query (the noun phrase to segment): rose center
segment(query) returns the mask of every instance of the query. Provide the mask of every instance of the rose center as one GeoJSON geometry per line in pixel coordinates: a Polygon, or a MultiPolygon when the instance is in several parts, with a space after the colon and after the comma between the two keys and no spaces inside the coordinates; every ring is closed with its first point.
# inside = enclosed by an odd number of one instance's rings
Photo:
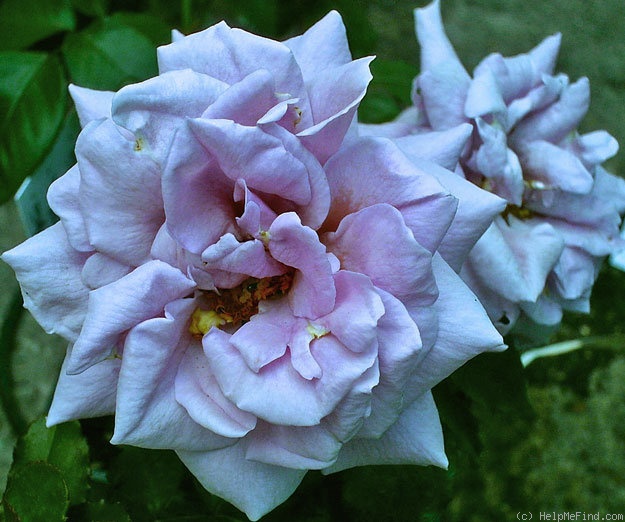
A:
{"type": "Polygon", "coordinates": [[[290,289],[293,279],[293,271],[281,275],[264,278],[248,278],[236,287],[229,289],[221,289],[204,293],[204,301],[201,307],[196,308],[191,317],[191,322],[189,328],[190,333],[200,337],[207,333],[213,326],[222,326],[227,324],[237,327],[246,322],[258,312],[258,305],[262,300],[276,299],[285,295],[290,289]]]}

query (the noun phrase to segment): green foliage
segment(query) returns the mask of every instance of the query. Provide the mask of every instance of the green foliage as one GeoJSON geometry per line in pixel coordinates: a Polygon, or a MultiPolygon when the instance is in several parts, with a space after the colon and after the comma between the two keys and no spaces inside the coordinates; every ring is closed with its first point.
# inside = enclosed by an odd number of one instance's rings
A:
{"type": "Polygon", "coordinates": [[[40,419],[31,425],[27,433],[19,440],[14,453],[14,468],[22,466],[26,463],[44,461],[59,471],[66,486],[69,497],[70,504],[78,504],[85,501],[87,488],[88,460],[88,448],[78,422],[66,423],[50,428],[46,428],[44,419],[40,419]]]}
{"type": "Polygon", "coordinates": [[[0,138],[0,202],[4,202],[11,197],[23,179],[30,174],[47,151],[54,139],[65,115],[67,94],[65,81],[61,65],[56,56],[40,53],[7,51],[0,53],[0,138]]]}
{"type": "Polygon", "coordinates": [[[30,462],[18,470],[10,477],[7,489],[4,496],[2,504],[7,522],[38,522],[42,521],[61,522],[65,520],[65,514],[69,503],[67,487],[59,470],[55,467],[43,461],[30,462]]]}
{"type": "Polygon", "coordinates": [[[117,17],[110,17],[96,22],[83,31],[68,35],[62,48],[72,81],[84,87],[95,88],[102,90],[116,90],[124,85],[140,81],[157,74],[155,47],[149,38],[117,17]]]}
{"type": "Polygon", "coordinates": [[[2,37],[0,41],[0,50],[17,50],[24,49],[35,43],[59,32],[74,30],[76,22],[74,13],[68,0],[31,0],[27,2],[20,0],[4,0],[0,5],[0,33],[2,37]]]}

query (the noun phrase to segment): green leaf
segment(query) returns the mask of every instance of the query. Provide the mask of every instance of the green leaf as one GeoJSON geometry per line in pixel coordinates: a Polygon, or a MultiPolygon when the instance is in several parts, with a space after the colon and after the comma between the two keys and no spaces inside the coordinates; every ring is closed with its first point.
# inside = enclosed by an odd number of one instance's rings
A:
{"type": "Polygon", "coordinates": [[[17,50],[26,48],[36,42],[62,31],[70,31],[74,29],[76,21],[69,0],[31,0],[27,2],[20,0],[4,0],[0,5],[0,33],[2,37],[0,41],[0,50],[17,50]]]}
{"type": "Polygon", "coordinates": [[[90,16],[97,17],[101,18],[105,16],[108,11],[110,3],[110,0],[71,0],[71,3],[75,10],[85,15],[90,16]]]}
{"type": "Polygon", "coordinates": [[[129,27],[148,38],[153,45],[153,53],[155,53],[154,48],[159,45],[167,44],[171,42],[171,27],[166,24],[161,18],[146,13],[116,12],[109,19],[109,23],[114,23],[129,27]]]}
{"type": "Polygon", "coordinates": [[[82,520],[90,522],[131,522],[130,517],[121,504],[117,503],[113,504],[101,500],[98,502],[88,502],[72,512],[72,520],[82,520]]]}
{"type": "Polygon", "coordinates": [[[174,452],[162,450],[147,450],[128,446],[122,448],[111,469],[110,479],[119,492],[122,502],[127,508],[133,520],[153,520],[157,514],[168,507],[180,494],[179,485],[186,472],[184,467],[177,457],[174,452]]]}
{"type": "Polygon", "coordinates": [[[156,51],[150,38],[135,28],[128,25],[122,19],[111,17],[95,23],[83,31],[68,35],[63,45],[62,50],[68,66],[72,82],[85,87],[103,90],[116,90],[124,85],[144,80],[157,74],[156,51]]]}
{"type": "Polygon", "coordinates": [[[0,114],[4,116],[0,122],[0,203],[7,201],[13,194],[25,177],[31,174],[51,145],[65,116],[67,98],[66,85],[60,62],[55,56],[38,53],[0,52],[0,114]]]}
{"type": "Polygon", "coordinates": [[[44,419],[42,418],[31,425],[27,433],[19,440],[15,450],[13,468],[20,467],[34,461],[43,461],[55,467],[60,473],[67,487],[70,501],[72,505],[84,502],[86,497],[89,461],[88,456],[88,447],[81,431],[80,424],[76,421],[46,428],[44,419]]]}
{"type": "Polygon", "coordinates": [[[58,219],[49,207],[46,196],[48,188],[53,181],[67,171],[75,162],[74,148],[77,136],[80,130],[80,126],[75,112],[71,112],[66,118],[64,123],[49,154],[45,158],[34,174],[26,179],[16,194],[15,199],[23,225],[27,234],[31,236],[55,223],[58,219]]]}
{"type": "Polygon", "coordinates": [[[50,464],[39,461],[30,463],[22,467],[10,476],[8,484],[3,500],[3,507],[5,511],[5,515],[9,521],[30,522],[61,522],[65,520],[65,514],[69,504],[67,487],[59,470],[50,464]]]}

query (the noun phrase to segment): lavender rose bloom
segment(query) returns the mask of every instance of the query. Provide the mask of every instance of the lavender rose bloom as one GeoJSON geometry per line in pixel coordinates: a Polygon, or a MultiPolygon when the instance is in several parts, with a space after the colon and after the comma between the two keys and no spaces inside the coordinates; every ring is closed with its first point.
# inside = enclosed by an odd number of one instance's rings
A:
{"type": "Polygon", "coordinates": [[[550,36],[528,53],[508,58],[494,53],[485,58],[470,76],[462,65],[444,31],[438,0],[426,7],[415,10],[417,34],[421,48],[421,71],[413,86],[413,106],[390,124],[362,127],[366,133],[396,137],[398,144],[410,154],[415,146],[414,141],[451,132],[459,125],[470,123],[473,127],[472,136],[461,157],[457,173],[479,186],[506,199],[508,205],[472,251],[462,268],[461,275],[478,296],[501,332],[509,331],[522,311],[539,324],[555,324],[560,321],[563,309],[588,312],[590,293],[603,259],[619,246],[618,231],[625,205],[625,182],[605,171],[599,164],[617,153],[618,143],[606,131],[581,135],[575,130],[588,109],[590,93],[587,77],[571,83],[565,75],[553,73],[561,35],[550,36]]]}
{"type": "MultiPolygon", "coordinates": [[[[72,419],[115,414],[113,443],[174,450],[205,487],[257,519],[290,496],[309,469],[330,473],[357,465],[402,463],[446,465],[441,428],[430,388],[481,351],[503,349],[502,340],[473,294],[437,251],[444,242],[457,264],[503,207],[502,200],[457,178],[465,212],[436,178],[454,175],[424,158],[414,164],[389,139],[357,137],[354,114],[370,80],[369,58],[352,61],[340,16],[332,12],[303,35],[280,43],[219,24],[158,49],[160,76],[113,93],[70,88],[83,128],[76,145],[77,164],[51,186],[47,198],[61,221],[2,256],[16,271],[27,307],[46,330],[63,335],[70,343],[48,418],[49,426],[72,419]]],[[[441,149],[455,164],[466,135],[441,149]]]]}

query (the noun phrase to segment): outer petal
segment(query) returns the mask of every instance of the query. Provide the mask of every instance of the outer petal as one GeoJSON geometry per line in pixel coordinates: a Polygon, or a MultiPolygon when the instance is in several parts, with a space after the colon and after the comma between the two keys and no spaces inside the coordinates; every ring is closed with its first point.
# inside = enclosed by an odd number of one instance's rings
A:
{"type": "Polygon", "coordinates": [[[448,63],[450,67],[456,70],[458,75],[464,74],[467,80],[469,77],[457,56],[453,47],[446,35],[442,21],[440,9],[440,0],[435,0],[428,5],[414,11],[415,21],[415,28],[421,49],[421,70],[426,71],[436,68],[439,64],[448,63]]]}
{"type": "Polygon", "coordinates": [[[81,211],[79,199],[80,173],[78,165],[75,165],[62,176],[53,182],[48,189],[47,198],[50,207],[53,211],[61,220],[67,234],[68,240],[72,247],[77,250],[83,252],[88,252],[93,250],[91,243],[90,245],[84,218],[81,211]]]}
{"type": "Polygon", "coordinates": [[[330,231],[335,230],[342,218],[346,215],[377,203],[387,203],[397,208],[402,214],[405,222],[419,243],[432,252],[437,248],[450,225],[457,207],[457,201],[430,175],[416,167],[390,140],[379,138],[362,138],[352,145],[344,148],[332,157],[325,166],[332,197],[332,205],[324,229],[330,231]]]}
{"type": "Polygon", "coordinates": [[[83,283],[91,290],[101,287],[114,282],[131,272],[132,268],[111,258],[105,254],[95,252],[85,262],[81,275],[83,283]]]}
{"type": "Polygon", "coordinates": [[[87,228],[90,243],[98,250],[125,264],[137,266],[148,259],[150,248],[156,234],[165,219],[161,203],[160,169],[148,155],[134,149],[134,144],[122,136],[110,119],[102,122],[94,122],[83,130],[77,141],[76,150],[81,177],[79,200],[87,228]]]}
{"type": "Polygon", "coordinates": [[[433,259],[433,266],[439,291],[439,297],[434,306],[438,314],[439,323],[438,336],[434,345],[421,362],[411,377],[410,383],[405,392],[405,400],[409,401],[425,393],[470,359],[481,352],[502,350],[506,348],[500,335],[495,329],[483,308],[474,295],[464,284],[459,276],[436,254],[433,259]]]}
{"type": "Polygon", "coordinates": [[[80,336],[74,346],[71,363],[68,367],[69,373],[78,373],[109,356],[118,340],[120,334],[145,320],[161,314],[166,304],[187,295],[196,285],[186,277],[180,271],[160,261],[151,261],[141,266],[126,276],[113,283],[90,292],[87,313],[80,336]]]}
{"type": "Polygon", "coordinates": [[[306,470],[295,470],[248,460],[245,456],[247,444],[244,439],[235,445],[219,450],[204,452],[178,451],[178,455],[183,462],[207,490],[223,498],[245,512],[249,519],[255,521],[284,501],[293,493],[305,475],[306,470]]]}
{"type": "Polygon", "coordinates": [[[306,82],[313,78],[321,70],[346,64],[352,59],[348,44],[345,27],[338,11],[330,11],[326,16],[301,35],[289,39],[283,42],[293,53],[306,82]]]}
{"type": "Polygon", "coordinates": [[[379,439],[354,438],[344,445],[335,464],[323,470],[324,475],[353,467],[365,465],[397,464],[435,465],[443,468],[447,467],[448,463],[444,450],[442,430],[437,410],[429,390],[405,409],[395,424],[379,439]]]}
{"type": "Polygon", "coordinates": [[[472,132],[473,127],[466,122],[450,129],[441,131],[424,132],[405,136],[395,139],[395,142],[406,155],[411,158],[416,158],[429,161],[453,172],[457,165],[463,149],[472,132]]]}
{"type": "Polygon", "coordinates": [[[503,295],[512,301],[534,301],[543,290],[548,275],[562,252],[563,242],[558,233],[546,223],[537,224],[528,224],[511,216],[507,217],[509,224],[499,217],[478,242],[470,254],[468,259],[473,271],[487,288],[503,295]]]}
{"type": "Polygon", "coordinates": [[[89,89],[70,84],[69,89],[70,94],[74,102],[81,126],[83,128],[91,121],[104,118],[110,118],[111,114],[111,105],[113,97],[115,93],[111,91],[101,91],[89,89]]]}
{"type": "Polygon", "coordinates": [[[228,85],[209,76],[188,69],[165,73],[140,83],[127,86],[116,93],[113,102],[113,121],[132,132],[138,140],[137,144],[152,156],[156,162],[162,166],[176,129],[182,124],[185,118],[199,117],[228,87],[228,85]]]}
{"type": "Polygon", "coordinates": [[[107,359],[91,367],[79,375],[69,375],[67,371],[72,351],[70,347],[62,367],[50,409],[46,421],[48,427],[72,420],[109,415],[115,411],[117,385],[121,362],[119,359],[107,359]]]}
{"type": "Polygon", "coordinates": [[[111,443],[116,444],[129,444],[142,447],[174,449],[199,450],[213,449],[231,444],[231,440],[215,435],[193,421],[186,411],[176,400],[174,394],[174,381],[181,358],[191,342],[187,329],[187,319],[194,306],[194,301],[190,299],[170,303],[166,308],[165,317],[150,319],[131,329],[124,344],[123,361],[119,379],[115,429],[111,443]]]}
{"type": "Polygon", "coordinates": [[[377,290],[383,301],[385,312],[378,322],[377,329],[379,346],[378,355],[380,378],[379,384],[372,390],[371,413],[364,421],[364,425],[357,436],[367,438],[379,438],[391,425],[395,423],[406,405],[404,401],[404,387],[419,361],[426,353],[422,348],[421,336],[417,326],[402,303],[388,292],[377,290]]]}
{"type": "Polygon", "coordinates": [[[285,467],[304,470],[313,469],[322,469],[334,463],[342,446],[335,436],[322,426],[284,426],[262,423],[250,435],[246,458],[253,460],[285,467]]]}
{"type": "Polygon", "coordinates": [[[159,48],[157,54],[160,72],[190,68],[197,72],[209,75],[230,85],[240,81],[251,73],[260,69],[265,69],[271,72],[276,82],[276,92],[288,93],[306,103],[306,95],[300,70],[294,57],[287,46],[276,41],[254,35],[238,29],[231,29],[224,21],[205,30],[159,48]]]}
{"type": "Polygon", "coordinates": [[[57,223],[9,251],[2,254],[2,259],[12,267],[20,284],[25,306],[48,333],[57,333],[71,341],[76,341],[85,316],[88,295],[88,290],[81,281],[80,273],[89,254],[75,251],[68,242],[67,236],[61,223],[57,223]]]}

